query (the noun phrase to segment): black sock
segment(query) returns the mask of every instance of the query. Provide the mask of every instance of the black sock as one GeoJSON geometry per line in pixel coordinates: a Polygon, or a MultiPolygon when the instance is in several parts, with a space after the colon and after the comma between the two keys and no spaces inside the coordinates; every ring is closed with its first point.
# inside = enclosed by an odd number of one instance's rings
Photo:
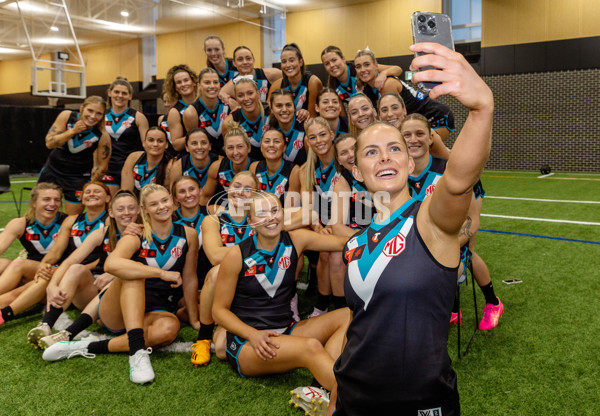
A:
{"type": "Polygon", "coordinates": [[[201,324],[198,335],[197,340],[208,340],[212,339],[213,332],[215,325],[215,323],[207,324],[202,324],[201,322],[201,324]]]}
{"type": "Polygon", "coordinates": [[[334,308],[337,309],[343,308],[347,306],[346,300],[344,296],[337,296],[333,295],[332,297],[333,305],[334,303],[334,308]]]}
{"type": "Polygon", "coordinates": [[[88,327],[92,325],[93,321],[92,317],[86,313],[82,313],[66,330],[70,333],[69,339],[72,340],[75,336],[88,327]]]}
{"type": "Polygon", "coordinates": [[[127,332],[129,343],[130,350],[129,355],[131,356],[135,354],[139,350],[145,349],[144,333],[142,328],[136,328],[127,332]]]}
{"type": "Polygon", "coordinates": [[[452,310],[453,313],[459,313],[459,299],[457,294],[455,297],[455,298],[452,310]]]}
{"type": "Polygon", "coordinates": [[[1,309],[0,310],[0,314],[1,314],[4,321],[7,322],[12,320],[15,318],[14,313],[11,307],[9,306],[6,307],[1,309]]]}
{"type": "Polygon", "coordinates": [[[109,353],[108,345],[110,340],[111,339],[105,339],[107,340],[95,341],[90,343],[87,348],[88,349],[88,353],[97,354],[104,354],[109,353]]]}
{"type": "Polygon", "coordinates": [[[494,291],[492,282],[488,283],[490,284],[484,286],[480,286],[481,289],[484,295],[486,302],[486,304],[491,304],[495,306],[499,304],[499,302],[496,296],[494,291]]]}
{"type": "Polygon", "coordinates": [[[315,308],[320,309],[318,310],[324,311],[328,308],[330,301],[331,294],[325,295],[318,293],[317,302],[316,300],[315,308]]]}
{"type": "Polygon", "coordinates": [[[43,322],[47,323],[51,328],[53,327],[56,322],[63,311],[63,309],[61,308],[57,308],[53,306],[50,306],[50,311],[45,312],[43,318],[43,322]]]}

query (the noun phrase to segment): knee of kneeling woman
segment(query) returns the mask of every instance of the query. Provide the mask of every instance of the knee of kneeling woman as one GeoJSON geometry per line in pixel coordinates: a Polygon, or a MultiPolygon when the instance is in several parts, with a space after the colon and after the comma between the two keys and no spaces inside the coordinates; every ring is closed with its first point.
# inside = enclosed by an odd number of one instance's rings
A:
{"type": "Polygon", "coordinates": [[[19,270],[23,268],[27,261],[27,259],[22,257],[16,257],[8,266],[8,267],[15,270],[19,270]]]}
{"type": "Polygon", "coordinates": [[[314,356],[323,352],[325,352],[324,348],[320,341],[315,338],[306,338],[305,341],[304,352],[310,356],[314,356]]]}
{"type": "Polygon", "coordinates": [[[328,263],[330,260],[330,254],[329,252],[325,252],[321,251],[319,255],[319,262],[324,262],[328,263]]]}
{"type": "Polygon", "coordinates": [[[85,265],[81,264],[74,264],[70,266],[69,267],[63,278],[64,279],[77,279],[81,277],[81,276],[90,272],[88,268],[85,265]]]}

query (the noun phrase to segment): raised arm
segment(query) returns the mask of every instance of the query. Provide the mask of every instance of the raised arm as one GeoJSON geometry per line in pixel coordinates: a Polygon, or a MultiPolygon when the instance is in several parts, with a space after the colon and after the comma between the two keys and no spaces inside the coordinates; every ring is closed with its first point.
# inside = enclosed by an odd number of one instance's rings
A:
{"type": "MultiPolygon", "coordinates": [[[[183,115],[183,121],[185,128],[188,132],[194,128],[197,128],[199,124],[199,120],[197,111],[194,106],[190,105],[184,110],[183,115]]],[[[185,137],[183,145],[185,146],[185,137]]]]}
{"type": "Polygon", "coordinates": [[[202,191],[200,198],[200,205],[205,206],[215,193],[217,186],[217,178],[220,161],[219,159],[211,164],[207,173],[207,179],[202,191]]]}
{"type": "Polygon", "coordinates": [[[181,139],[184,135],[184,130],[180,114],[177,109],[171,108],[167,116],[167,121],[169,128],[172,143],[175,150],[179,151],[183,151],[185,146],[185,140],[182,141],[181,139]]]}
{"type": "Polygon", "coordinates": [[[135,122],[138,128],[140,139],[140,144],[142,143],[144,139],[149,128],[149,123],[147,118],[142,112],[138,111],[135,118],[135,122]]]}
{"type": "Polygon", "coordinates": [[[130,191],[134,191],[134,184],[133,169],[136,162],[143,152],[139,151],[130,154],[127,158],[123,165],[121,173],[121,189],[129,190],[130,191]]]}
{"type": "Polygon", "coordinates": [[[201,226],[203,242],[203,247],[206,255],[213,266],[221,264],[226,255],[231,251],[232,247],[224,246],[221,237],[220,225],[217,216],[211,215],[204,218],[201,226]]]}
{"type": "Polygon", "coordinates": [[[301,252],[305,250],[336,252],[342,251],[349,237],[329,234],[324,234],[305,229],[298,229],[290,232],[290,235],[296,248],[297,252],[301,252]]]}
{"type": "Polygon", "coordinates": [[[438,69],[416,72],[413,78],[413,82],[429,81],[442,83],[432,89],[429,95],[433,99],[445,94],[454,96],[469,110],[467,119],[452,149],[445,172],[431,197],[424,201],[425,214],[418,224],[422,225],[424,221],[429,222],[443,234],[457,236],[470,206],[473,186],[479,178],[489,155],[491,143],[491,133],[494,104],[492,92],[462,55],[437,44],[424,43],[411,46],[412,52],[427,52],[428,54],[415,58],[410,69],[416,71],[423,66],[431,66],[438,69]]]}
{"type": "Polygon", "coordinates": [[[308,105],[308,110],[310,114],[310,117],[316,117],[317,115],[316,107],[317,101],[317,97],[319,93],[323,88],[323,85],[321,81],[316,75],[312,75],[309,80],[308,85],[309,98],[308,105]]]}
{"type": "Polygon", "coordinates": [[[60,113],[47,133],[45,140],[46,147],[49,149],[53,149],[61,147],[76,135],[86,130],[87,128],[82,120],[78,120],[71,129],[67,129],[67,124],[71,111],[65,110],[60,113]]]}
{"type": "Polygon", "coordinates": [[[402,68],[394,65],[390,66],[391,65],[378,64],[379,73],[375,81],[374,86],[381,92],[385,82],[388,77],[400,77],[402,73],[402,68]]]}

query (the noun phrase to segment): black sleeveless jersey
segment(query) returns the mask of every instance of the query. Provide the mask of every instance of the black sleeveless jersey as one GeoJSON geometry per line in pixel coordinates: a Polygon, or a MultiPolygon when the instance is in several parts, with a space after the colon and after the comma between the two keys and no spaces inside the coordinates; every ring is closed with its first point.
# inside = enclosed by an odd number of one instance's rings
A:
{"type": "Polygon", "coordinates": [[[248,216],[246,215],[243,220],[239,222],[234,220],[226,210],[216,215],[219,221],[222,244],[227,247],[237,245],[242,241],[247,238],[254,235],[254,231],[248,223],[248,216]]]}
{"type": "Polygon", "coordinates": [[[105,128],[111,138],[112,151],[108,170],[109,172],[120,171],[128,155],[133,152],[143,150],[142,144],[138,127],[136,123],[136,110],[130,108],[119,114],[115,114],[111,108],[105,116],[105,128]]]}
{"type": "Polygon", "coordinates": [[[195,177],[199,181],[202,188],[205,186],[208,177],[207,174],[211,164],[219,158],[217,154],[213,153],[209,153],[209,160],[207,165],[203,169],[199,169],[194,165],[191,157],[189,153],[186,153],[181,159],[182,172],[182,176],[190,176],[195,177]]]}
{"type": "MultiPolygon", "coordinates": [[[[75,250],[80,247],[87,236],[93,231],[99,228],[104,228],[106,220],[109,214],[105,211],[95,219],[92,221],[88,221],[86,213],[79,214],[76,219],[71,228],[70,236],[68,246],[63,255],[63,260],[75,250]]],[[[81,264],[88,264],[98,259],[102,247],[97,247],[81,264]]]]}
{"type": "Polygon", "coordinates": [[[27,252],[27,259],[37,261],[41,261],[54,245],[57,236],[61,225],[67,216],[65,213],[60,212],[56,214],[55,218],[48,226],[44,226],[37,221],[37,219],[32,222],[26,220],[25,229],[19,240],[24,248],[27,252]]]}
{"type": "Polygon", "coordinates": [[[271,86],[271,84],[262,68],[255,68],[254,73],[254,81],[256,82],[258,91],[259,93],[261,102],[266,104],[269,90],[271,86]]]}
{"type": "MultiPolygon", "coordinates": [[[[306,148],[304,146],[304,139],[305,135],[304,124],[298,121],[294,114],[293,122],[290,128],[286,131],[284,131],[280,124],[276,123],[277,129],[282,132],[283,135],[286,142],[286,148],[284,152],[283,158],[288,161],[300,166],[306,162],[307,156],[306,148]]],[[[269,126],[269,118],[275,116],[269,116],[265,124],[269,126]]]]}
{"type": "MultiPolygon", "coordinates": [[[[168,271],[175,271],[182,273],[184,268],[188,247],[185,229],[185,226],[178,224],[173,224],[173,228],[170,234],[166,239],[162,240],[153,233],[151,242],[140,237],[141,243],[140,249],[135,253],[132,259],[143,264],[168,271]]],[[[171,287],[171,282],[164,281],[159,278],[150,278],[145,280],[146,291],[157,292],[163,294],[166,298],[173,297],[173,299],[181,298],[183,293],[181,286],[174,288],[171,287]]]]}
{"type": "Polygon", "coordinates": [[[341,174],[347,182],[350,188],[351,196],[349,202],[349,218],[345,225],[346,225],[355,230],[359,230],[369,226],[376,211],[370,194],[367,190],[363,182],[357,181],[349,170],[343,169],[341,174]]]}
{"type": "Polygon", "coordinates": [[[236,77],[239,73],[233,62],[233,60],[229,58],[225,58],[226,65],[226,69],[223,74],[218,71],[212,64],[208,65],[216,71],[218,75],[221,88],[230,80],[236,77]]]}
{"type": "MultiPolygon", "coordinates": [[[[412,197],[421,201],[423,200],[433,192],[438,182],[441,178],[446,169],[447,161],[446,159],[434,157],[430,155],[428,165],[420,175],[416,176],[410,176],[409,174],[408,181],[409,189],[412,197]]],[[[485,193],[480,179],[473,187],[475,198],[484,197],[485,193]]]]}
{"type": "Polygon", "coordinates": [[[307,72],[302,75],[302,77],[300,81],[296,88],[292,88],[288,78],[284,74],[281,84],[281,88],[286,89],[292,92],[293,99],[296,112],[297,110],[303,109],[308,110],[309,100],[309,93],[308,84],[310,79],[312,75],[310,72],[307,72]]]}
{"type": "Polygon", "coordinates": [[[425,245],[416,226],[416,218],[421,202],[411,199],[380,224],[374,221],[369,227],[358,233],[348,241],[344,250],[344,260],[348,266],[344,287],[348,305],[353,312],[353,318],[348,329],[346,346],[333,367],[338,384],[338,401],[352,414],[397,414],[404,401],[428,399],[453,390],[456,383],[455,375],[450,366],[451,361],[447,351],[448,325],[456,290],[457,268],[444,267],[435,260],[425,245]]]}
{"type": "Polygon", "coordinates": [[[343,84],[336,78],[330,77],[332,81],[333,88],[337,93],[341,103],[347,103],[351,97],[357,93],[362,91],[362,89],[357,87],[356,80],[357,82],[357,76],[355,68],[353,63],[347,63],[347,71],[348,77],[347,82],[343,84]]]}
{"type": "MultiPolygon", "coordinates": [[[[104,273],[104,265],[106,260],[108,256],[111,252],[110,241],[109,236],[110,224],[104,228],[104,237],[99,248],[98,252],[99,256],[98,255],[99,260],[97,264],[92,271],[92,275],[99,275],[104,273]]],[[[122,237],[117,227],[117,241],[122,237]]]]}
{"type": "Polygon", "coordinates": [[[148,166],[147,156],[146,152],[143,152],[135,163],[133,169],[132,173],[134,180],[134,192],[138,195],[142,188],[147,184],[156,183],[158,167],[160,166],[160,161],[157,165],[150,169],[148,166]]]}
{"type": "Polygon", "coordinates": [[[196,110],[198,115],[198,127],[203,128],[207,133],[213,150],[223,155],[223,145],[222,128],[223,122],[229,113],[229,106],[224,104],[220,99],[217,100],[217,104],[214,109],[210,110],[204,103],[201,98],[199,98],[191,104],[196,110]]]}
{"type": "Polygon", "coordinates": [[[241,321],[258,330],[283,328],[289,326],[293,321],[290,302],[295,292],[295,273],[298,257],[288,232],[282,231],[277,245],[271,252],[257,248],[256,236],[244,240],[239,245],[243,260],[234,297],[230,309],[241,321]]]}
{"type": "Polygon", "coordinates": [[[349,128],[348,124],[347,119],[346,117],[340,116],[339,118],[337,127],[335,131],[334,140],[334,142],[336,138],[342,134],[347,133],[349,132],[349,128]]]}
{"type": "Polygon", "coordinates": [[[260,183],[260,188],[261,190],[270,192],[277,196],[280,200],[283,207],[284,206],[285,200],[285,196],[289,188],[289,180],[294,164],[285,160],[283,160],[278,170],[271,177],[269,174],[266,160],[263,160],[258,162],[255,173],[260,183]]]}
{"type": "Polygon", "coordinates": [[[333,195],[333,189],[340,175],[335,169],[333,157],[330,163],[326,168],[322,167],[320,162],[317,158],[315,170],[315,182],[313,196],[313,203],[315,211],[318,213],[320,221],[323,225],[327,225],[331,218],[331,206],[333,195]]]}
{"type": "Polygon", "coordinates": [[[199,206],[198,211],[194,217],[188,218],[182,216],[180,209],[177,209],[174,214],[173,219],[174,223],[179,224],[193,228],[197,231],[198,235],[199,247],[197,263],[197,275],[199,283],[199,290],[202,289],[202,285],[207,272],[212,268],[212,265],[208,259],[203,248],[202,241],[202,235],[201,224],[205,217],[209,215],[205,206],[199,206]]]}
{"type": "Polygon", "coordinates": [[[246,131],[251,145],[250,158],[257,160],[261,160],[263,157],[260,148],[261,139],[263,134],[270,127],[266,121],[267,117],[259,115],[259,116],[256,120],[252,122],[247,119],[241,107],[231,113],[232,117],[235,122],[239,123],[241,128],[246,131]]]}
{"type": "MultiPolygon", "coordinates": [[[[93,167],[94,160],[93,155],[98,146],[102,133],[96,126],[94,128],[86,130],[76,135],[70,139],[61,147],[53,149],[50,153],[44,169],[50,169],[59,175],[68,176],[75,175],[82,176],[89,176],[93,167]]],[[[79,113],[72,111],[67,122],[67,130],[72,128],[78,120],[79,113]]]]}
{"type": "MultiPolygon", "coordinates": [[[[232,162],[227,158],[223,158],[220,163],[217,175],[217,186],[214,195],[219,197],[217,204],[223,204],[227,197],[227,192],[232,180],[236,173],[234,172],[232,162]]],[[[248,170],[253,160],[249,159],[247,165],[243,170],[248,170]]]]}

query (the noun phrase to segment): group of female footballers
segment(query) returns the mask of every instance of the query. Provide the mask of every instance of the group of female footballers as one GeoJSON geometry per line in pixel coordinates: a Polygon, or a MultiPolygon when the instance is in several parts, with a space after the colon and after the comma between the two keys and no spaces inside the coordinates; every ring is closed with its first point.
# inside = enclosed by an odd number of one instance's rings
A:
{"type": "Polygon", "coordinates": [[[169,110],[156,127],[149,127],[146,116],[130,107],[133,90],[127,80],[118,77],[108,89],[108,104],[99,96],[88,97],[77,111],[62,111],[50,129],[45,140],[51,152],[31,196],[30,208],[24,217],[11,220],[0,235],[0,254],[19,238],[27,256],[0,260],[0,325],[4,325],[26,309],[46,298],[43,320],[26,335],[29,343],[44,350],[43,359],[49,361],[104,353],[129,352],[130,378],[134,383],[149,383],[155,377],[149,358],[152,348],[168,345],[177,337],[182,320],[198,330],[190,361],[197,366],[210,363],[212,342],[217,358],[229,361],[236,373],[250,377],[307,367],[314,376],[313,387],[295,389],[291,400],[312,414],[390,414],[460,414],[456,377],[446,349],[449,322],[458,323],[461,314],[454,306],[457,282],[468,264],[487,298],[480,330],[495,328],[504,308],[494,291],[486,264],[473,252],[483,192],[479,177],[490,152],[493,94],[461,55],[435,44],[416,44],[410,50],[427,53],[414,59],[410,69],[436,68],[415,73],[413,80],[439,83],[427,94],[399,79],[401,67],[380,65],[370,50],[359,51],[351,64],[336,46],[324,48],[321,57],[329,76],[325,88],[319,78],[307,72],[300,49],[293,43],[282,48],[281,68],[256,68],[253,53],[242,45],[227,60],[221,38],[211,35],[203,43],[208,65],[198,75],[186,65],[173,66],[165,76],[163,99],[169,110]],[[296,281],[306,256],[316,271],[319,293],[309,319],[299,318],[296,281]],[[434,99],[444,94],[453,96],[468,109],[468,117],[451,151],[443,143],[455,126],[450,109],[434,99]],[[96,321],[115,336],[105,340],[73,339],[96,321]],[[83,311],[67,329],[52,333],[55,322],[71,304],[83,311]],[[66,214],[60,211],[64,197],[66,214]]]}

